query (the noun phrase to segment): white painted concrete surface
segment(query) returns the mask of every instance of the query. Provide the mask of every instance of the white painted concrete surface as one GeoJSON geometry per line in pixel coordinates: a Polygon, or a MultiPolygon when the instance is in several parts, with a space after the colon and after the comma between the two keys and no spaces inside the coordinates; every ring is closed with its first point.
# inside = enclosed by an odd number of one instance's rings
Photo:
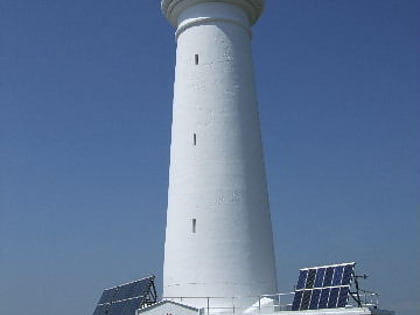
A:
{"type": "Polygon", "coordinates": [[[159,302],[148,307],[141,309],[137,311],[136,315],[144,314],[151,315],[169,315],[167,314],[174,315],[200,315],[204,313],[198,309],[193,307],[188,306],[183,304],[165,300],[160,302],[159,302]]]}
{"type": "Polygon", "coordinates": [[[354,307],[350,308],[346,308],[326,309],[315,310],[295,311],[285,311],[269,313],[258,313],[261,315],[265,314],[266,315],[395,315],[395,313],[391,311],[376,309],[365,307],[354,307]]]}
{"type": "MultiPolygon", "coordinates": [[[[250,38],[250,26],[260,14],[264,2],[260,0],[164,0],[161,5],[165,15],[173,22],[176,17],[177,44],[174,92],[172,133],[164,271],[164,297],[242,297],[244,307],[253,304],[258,295],[277,292],[273,239],[267,192],[265,170],[261,140],[250,38]]],[[[195,299],[183,299],[183,303],[205,307],[195,299]]],[[[222,307],[226,304],[225,299],[220,301],[222,307]]]]}
{"type": "MultiPolygon", "coordinates": [[[[136,315],[169,315],[167,314],[176,315],[204,315],[219,314],[232,315],[239,313],[231,309],[227,309],[223,311],[216,312],[210,309],[210,313],[206,308],[199,309],[180,303],[166,300],[138,310],[136,315]]],[[[367,307],[351,307],[349,308],[325,309],[317,310],[295,311],[285,311],[275,312],[264,310],[255,310],[252,312],[247,312],[244,314],[265,315],[395,315],[395,312],[367,307]]]]}

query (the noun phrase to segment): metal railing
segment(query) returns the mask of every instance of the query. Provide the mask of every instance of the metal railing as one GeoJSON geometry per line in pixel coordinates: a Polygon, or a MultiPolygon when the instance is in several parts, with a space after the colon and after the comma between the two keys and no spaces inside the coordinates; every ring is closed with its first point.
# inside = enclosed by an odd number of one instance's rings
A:
{"type": "Polygon", "coordinates": [[[215,296],[211,297],[190,297],[186,296],[178,297],[165,297],[162,299],[191,305],[195,305],[199,308],[202,309],[204,314],[233,313],[231,314],[240,313],[271,312],[290,310],[291,308],[291,303],[282,304],[287,297],[289,296],[293,297],[294,292],[289,292],[287,293],[280,293],[268,295],[241,297],[219,297],[215,296]]]}
{"type": "MultiPolygon", "coordinates": [[[[287,311],[292,310],[292,305],[295,292],[287,292],[285,293],[268,294],[254,297],[219,297],[215,296],[211,297],[189,297],[185,296],[181,297],[165,297],[162,299],[191,305],[201,309],[202,313],[207,315],[223,313],[229,313],[233,314],[238,313],[247,313],[251,314],[256,312],[261,313],[269,313],[287,311]]],[[[374,292],[360,290],[359,295],[362,308],[363,307],[369,307],[378,308],[379,304],[379,295],[374,292]]],[[[345,308],[359,307],[353,299],[350,298],[345,308]]]]}
{"type": "Polygon", "coordinates": [[[183,296],[181,297],[163,297],[162,299],[176,302],[189,304],[194,305],[198,305],[197,308],[201,309],[206,314],[226,313],[227,312],[235,314],[235,312],[238,310],[237,303],[234,302],[240,298],[234,297],[215,297],[217,296],[209,297],[193,297],[183,296]]]}
{"type": "Polygon", "coordinates": [[[364,290],[360,290],[359,294],[360,298],[360,302],[362,303],[362,306],[372,306],[376,308],[379,306],[379,295],[378,293],[364,290]]]}

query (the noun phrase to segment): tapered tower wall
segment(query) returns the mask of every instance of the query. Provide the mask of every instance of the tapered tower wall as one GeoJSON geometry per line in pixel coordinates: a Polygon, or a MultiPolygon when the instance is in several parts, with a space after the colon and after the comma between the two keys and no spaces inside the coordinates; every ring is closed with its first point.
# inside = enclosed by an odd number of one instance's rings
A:
{"type": "Polygon", "coordinates": [[[177,27],[176,36],[177,42],[169,184],[164,269],[164,296],[169,297],[222,297],[254,297],[263,294],[276,292],[276,278],[272,231],[261,140],[251,47],[251,25],[261,13],[263,1],[210,1],[166,0],[161,2],[164,12],[177,27]],[[252,3],[254,7],[243,5],[252,3]],[[176,1],[181,8],[176,8],[176,1]]]}

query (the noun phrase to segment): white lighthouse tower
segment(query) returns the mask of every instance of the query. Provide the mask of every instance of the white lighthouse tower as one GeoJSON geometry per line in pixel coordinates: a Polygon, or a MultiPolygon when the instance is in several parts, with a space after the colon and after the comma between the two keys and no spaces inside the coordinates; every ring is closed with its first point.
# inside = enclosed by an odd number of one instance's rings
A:
{"type": "Polygon", "coordinates": [[[227,297],[236,299],[236,305],[246,306],[255,301],[259,295],[276,292],[277,287],[272,230],[268,198],[251,48],[251,27],[261,15],[264,5],[264,0],[163,0],[161,4],[164,14],[176,29],[175,35],[177,43],[169,185],[164,268],[164,297],[184,297],[183,302],[198,306],[205,306],[200,297],[227,297]]]}

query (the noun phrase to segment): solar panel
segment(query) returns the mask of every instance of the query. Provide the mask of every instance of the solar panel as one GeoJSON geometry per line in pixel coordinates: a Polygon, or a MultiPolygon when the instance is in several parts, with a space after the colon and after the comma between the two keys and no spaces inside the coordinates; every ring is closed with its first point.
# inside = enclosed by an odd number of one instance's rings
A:
{"type": "Polygon", "coordinates": [[[332,280],[333,285],[341,285],[342,281],[344,267],[342,266],[338,266],[340,267],[336,267],[335,270],[334,274],[333,281],[332,280]]]}
{"type": "Polygon", "coordinates": [[[299,276],[296,287],[294,300],[292,306],[292,310],[296,311],[301,310],[345,307],[347,303],[350,292],[350,287],[354,271],[355,263],[344,263],[346,264],[341,264],[325,266],[306,268],[300,270],[299,276]]]}
{"type": "Polygon", "coordinates": [[[109,313],[112,314],[123,314],[123,310],[122,310],[125,303],[126,302],[114,302],[116,303],[112,303],[110,309],[109,313]]]}
{"type": "Polygon", "coordinates": [[[154,276],[150,276],[130,283],[124,284],[108,289],[103,292],[93,315],[135,315],[135,311],[144,305],[151,304],[156,302],[156,292],[154,284],[154,276]]]}
{"type": "Polygon", "coordinates": [[[118,301],[119,300],[124,300],[140,295],[142,295],[142,291],[139,290],[135,290],[136,284],[136,282],[135,282],[133,283],[132,283],[125,285],[119,287],[116,295],[115,296],[114,300],[118,301]]]}
{"type": "Polygon", "coordinates": [[[326,268],[320,268],[317,270],[315,282],[315,287],[320,288],[318,287],[322,287],[326,268]]]}
{"type": "Polygon", "coordinates": [[[311,298],[312,290],[305,290],[303,294],[300,310],[307,310],[309,307],[309,303],[311,298]]]}
{"type": "Polygon", "coordinates": [[[319,300],[321,295],[321,291],[320,289],[317,289],[313,290],[310,304],[309,309],[313,310],[318,308],[319,300]]]}
{"type": "Polygon", "coordinates": [[[318,307],[318,309],[326,308],[328,303],[329,293],[330,295],[330,289],[328,288],[324,289],[322,289],[320,300],[318,307]]]}
{"type": "Polygon", "coordinates": [[[306,281],[307,276],[308,272],[307,270],[304,270],[300,272],[299,278],[297,284],[296,289],[301,289],[305,287],[306,281]]]}
{"type": "Polygon", "coordinates": [[[139,308],[138,305],[138,301],[137,301],[135,299],[131,300],[127,305],[126,303],[126,308],[125,312],[128,314],[135,314],[135,311],[139,308]]]}
{"type": "Polygon", "coordinates": [[[350,285],[351,281],[352,274],[354,269],[354,264],[350,265],[350,264],[344,267],[343,276],[342,285],[350,285]]]}
{"type": "Polygon", "coordinates": [[[292,310],[295,311],[300,309],[301,302],[303,293],[303,291],[297,291],[294,296],[294,299],[292,305],[292,310]]]}
{"type": "Polygon", "coordinates": [[[326,287],[326,286],[330,286],[331,284],[334,271],[334,268],[332,267],[330,267],[326,269],[326,273],[325,274],[323,286],[326,287]]]}
{"type": "Polygon", "coordinates": [[[316,269],[310,269],[308,272],[308,274],[306,284],[306,288],[313,288],[316,274],[316,269]]]}
{"type": "Polygon", "coordinates": [[[103,294],[102,295],[98,304],[103,304],[108,302],[112,300],[113,296],[115,295],[118,290],[118,288],[111,288],[113,289],[108,289],[104,290],[103,294]]]}
{"type": "Polygon", "coordinates": [[[335,308],[337,307],[337,303],[338,295],[340,288],[332,288],[330,292],[330,294],[328,304],[328,308],[335,308]]]}
{"type": "Polygon", "coordinates": [[[350,291],[348,287],[342,287],[339,294],[337,307],[339,308],[341,307],[345,307],[348,301],[349,294],[349,290],[350,291]]]}

